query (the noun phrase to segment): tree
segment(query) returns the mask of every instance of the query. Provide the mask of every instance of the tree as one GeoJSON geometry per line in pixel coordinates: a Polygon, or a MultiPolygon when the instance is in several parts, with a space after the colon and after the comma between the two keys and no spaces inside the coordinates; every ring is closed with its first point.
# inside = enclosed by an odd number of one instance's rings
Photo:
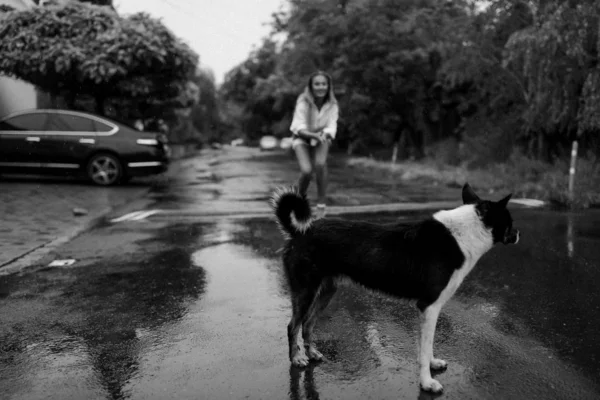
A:
{"type": "Polygon", "coordinates": [[[25,11],[5,13],[0,29],[0,72],[29,82],[50,93],[65,96],[69,104],[74,106],[77,94],[93,96],[95,103],[95,111],[103,116],[107,112],[106,105],[110,103],[126,103],[131,106],[114,110],[125,119],[144,118],[153,115],[169,114],[173,109],[190,105],[194,91],[189,90],[189,82],[195,73],[198,63],[198,56],[159,21],[144,13],[139,13],[126,18],[121,18],[109,8],[75,2],[62,6],[40,7],[25,11]]]}
{"type": "Polygon", "coordinates": [[[525,132],[529,140],[530,152],[543,159],[550,159],[552,155],[559,153],[560,146],[569,144],[572,139],[581,138],[589,142],[600,128],[600,97],[598,57],[600,38],[598,34],[600,0],[571,1],[546,0],[532,4],[532,12],[535,23],[513,34],[506,45],[506,64],[521,77],[527,100],[527,105],[524,111],[525,132]]]}
{"type": "Polygon", "coordinates": [[[222,124],[219,112],[220,107],[220,103],[217,92],[214,75],[210,70],[201,69],[197,73],[194,79],[194,83],[199,87],[199,102],[191,109],[191,118],[194,128],[198,130],[205,138],[213,138],[218,135],[222,124]]]}
{"type": "Polygon", "coordinates": [[[112,8],[113,8],[113,0],[77,0],[83,3],[88,3],[101,6],[108,6],[112,8]]]}
{"type": "MultiPolygon", "coordinates": [[[[451,32],[466,14],[462,1],[440,5],[437,1],[419,0],[363,0],[359,1],[321,0],[303,1],[293,0],[288,14],[275,14],[274,19],[274,33],[287,36],[279,51],[276,45],[267,53],[277,62],[273,68],[273,76],[267,81],[278,81],[279,85],[271,85],[273,98],[277,100],[277,92],[282,95],[281,87],[291,87],[296,94],[305,84],[306,76],[317,69],[329,70],[341,92],[342,126],[338,142],[348,142],[350,152],[359,144],[390,144],[405,133],[417,154],[423,154],[423,145],[452,133],[453,127],[444,122],[442,102],[434,89],[442,57],[446,57],[450,47],[461,40],[451,32]]],[[[267,78],[255,76],[251,68],[245,68],[244,78],[248,88],[267,78]]],[[[263,110],[272,120],[273,114],[263,110]]],[[[269,98],[263,93],[262,98],[269,98]]]]}
{"type": "MultiPolygon", "coordinates": [[[[71,0],[33,0],[33,2],[39,6],[62,5],[71,0]]],[[[101,6],[108,6],[114,9],[113,0],[75,0],[84,3],[88,3],[101,6]]]]}
{"type": "Polygon", "coordinates": [[[506,55],[505,46],[510,37],[533,23],[533,17],[527,4],[520,0],[499,0],[486,3],[486,8],[473,7],[455,32],[456,39],[438,71],[438,81],[446,107],[454,111],[460,118],[460,127],[458,132],[471,161],[477,162],[504,161],[509,157],[524,125],[523,111],[528,101],[528,94],[525,88],[522,76],[503,61],[506,55]]]}
{"type": "Polygon", "coordinates": [[[227,76],[223,87],[228,99],[244,106],[243,119],[253,135],[273,131],[276,126],[285,127],[294,106],[286,102],[300,92],[307,75],[317,69],[329,71],[343,94],[339,98],[341,106],[341,128],[336,143],[347,143],[350,151],[360,144],[368,147],[403,143],[416,155],[426,154],[428,147],[438,142],[463,142],[470,153],[484,162],[507,160],[516,145],[522,145],[532,155],[549,160],[574,138],[600,150],[600,71],[598,60],[600,0],[459,0],[442,2],[429,0],[289,0],[289,11],[273,15],[273,35],[269,42],[227,76]],[[288,110],[280,114],[282,104],[288,110]],[[275,38],[284,38],[279,44],[275,38]]]}
{"type": "MultiPolygon", "coordinates": [[[[220,94],[225,101],[230,101],[243,108],[242,116],[239,122],[240,128],[245,131],[249,139],[255,139],[266,134],[273,135],[273,122],[278,120],[282,117],[281,112],[277,112],[276,104],[278,100],[277,85],[270,85],[274,80],[276,72],[277,59],[276,42],[267,39],[263,41],[262,45],[251,53],[248,59],[236,67],[227,74],[224,82],[220,89],[220,94]]],[[[282,86],[278,88],[287,87],[286,82],[282,82],[282,86]]]]}

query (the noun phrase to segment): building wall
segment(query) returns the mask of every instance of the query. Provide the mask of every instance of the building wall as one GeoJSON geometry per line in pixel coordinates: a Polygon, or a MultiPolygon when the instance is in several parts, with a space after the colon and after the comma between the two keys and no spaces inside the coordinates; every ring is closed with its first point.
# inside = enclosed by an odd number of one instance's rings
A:
{"type": "MultiPolygon", "coordinates": [[[[10,78],[4,76],[0,76],[0,118],[5,115],[15,111],[37,107],[37,95],[36,88],[32,85],[23,81],[10,78]]],[[[18,10],[25,10],[36,5],[30,0],[0,0],[0,4],[10,6],[18,10]]]]}
{"type": "Polygon", "coordinates": [[[3,4],[14,8],[18,10],[21,10],[33,7],[35,6],[35,3],[31,0],[0,0],[0,4],[3,4]]]}
{"type": "Polygon", "coordinates": [[[35,87],[28,83],[18,80],[1,76],[0,77],[0,117],[13,112],[25,109],[37,108],[37,93],[35,87]]]}

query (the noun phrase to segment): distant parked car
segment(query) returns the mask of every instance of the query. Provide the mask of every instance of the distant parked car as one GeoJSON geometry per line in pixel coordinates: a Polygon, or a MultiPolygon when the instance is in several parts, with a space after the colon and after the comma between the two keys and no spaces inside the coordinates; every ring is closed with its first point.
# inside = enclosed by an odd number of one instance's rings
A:
{"type": "Polygon", "coordinates": [[[168,169],[170,152],[166,136],[160,133],[142,132],[121,123],[102,117],[87,113],[64,110],[28,110],[11,114],[0,120],[0,173],[19,173],[61,175],[84,175],[96,184],[106,186],[124,182],[133,177],[160,174],[168,169]]]}
{"type": "Polygon", "coordinates": [[[276,137],[272,136],[262,136],[260,140],[259,146],[260,146],[261,151],[268,150],[272,150],[278,147],[279,143],[278,139],[276,137]]]}
{"type": "Polygon", "coordinates": [[[239,138],[232,140],[230,145],[233,147],[241,146],[245,143],[244,139],[240,138],[239,138]]]}
{"type": "Polygon", "coordinates": [[[288,150],[292,148],[292,144],[293,140],[291,137],[284,137],[286,138],[282,138],[280,142],[280,148],[284,150],[288,150]]]}

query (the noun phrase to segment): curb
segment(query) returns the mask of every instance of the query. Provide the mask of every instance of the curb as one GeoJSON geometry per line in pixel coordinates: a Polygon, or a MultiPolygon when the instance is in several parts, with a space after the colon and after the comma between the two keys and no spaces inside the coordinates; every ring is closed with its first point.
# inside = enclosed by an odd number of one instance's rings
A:
{"type": "MultiPolygon", "coordinates": [[[[453,208],[460,204],[454,201],[435,201],[437,202],[419,203],[414,202],[398,203],[374,204],[351,206],[327,206],[327,215],[365,214],[374,213],[423,211],[432,210],[440,210],[446,207],[453,208]]],[[[229,217],[235,218],[240,217],[267,216],[271,216],[273,212],[271,208],[265,206],[252,211],[246,211],[242,210],[214,211],[180,210],[156,210],[155,217],[165,216],[166,217],[229,217]]]]}
{"type": "MultiPolygon", "coordinates": [[[[427,212],[451,209],[461,205],[461,202],[453,201],[433,201],[428,203],[414,202],[379,204],[374,204],[355,206],[331,206],[327,207],[327,216],[344,216],[376,213],[381,214],[427,212]]],[[[209,222],[213,221],[217,218],[231,220],[268,219],[273,217],[273,212],[271,208],[264,206],[251,211],[236,211],[232,210],[226,211],[202,211],[194,209],[183,209],[171,210],[153,209],[151,215],[153,220],[161,220],[166,219],[170,220],[179,219],[184,219],[188,221],[201,222],[209,222]]],[[[522,209],[543,208],[543,202],[530,199],[516,199],[510,201],[515,208],[522,209]]]]}
{"type": "MultiPolygon", "coordinates": [[[[19,272],[38,262],[54,249],[61,245],[66,243],[78,236],[100,225],[105,218],[116,210],[145,196],[151,191],[152,187],[148,186],[137,195],[127,198],[112,206],[102,210],[95,216],[86,221],[71,228],[64,234],[55,239],[38,246],[0,265],[0,276],[3,276],[19,272]]],[[[172,165],[198,155],[199,151],[195,149],[190,151],[184,150],[185,154],[178,158],[172,159],[172,165]]]]}
{"type": "Polygon", "coordinates": [[[147,195],[151,191],[151,186],[142,191],[137,195],[130,198],[124,199],[118,203],[110,207],[105,208],[89,219],[71,228],[64,234],[51,241],[47,242],[28,251],[1,265],[0,266],[0,276],[9,275],[24,270],[43,259],[46,255],[59,246],[68,242],[80,235],[100,225],[107,216],[120,208],[130,203],[147,195]]]}

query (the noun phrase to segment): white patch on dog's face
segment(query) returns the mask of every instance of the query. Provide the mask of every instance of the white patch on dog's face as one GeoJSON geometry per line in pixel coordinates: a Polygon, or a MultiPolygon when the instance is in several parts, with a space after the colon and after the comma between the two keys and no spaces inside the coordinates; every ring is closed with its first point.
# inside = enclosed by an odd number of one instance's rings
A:
{"type": "Polygon", "coordinates": [[[444,210],[436,213],[432,216],[447,227],[456,240],[466,258],[474,264],[482,255],[492,248],[493,244],[493,238],[491,230],[485,227],[473,204],[464,205],[452,210],[444,210]]]}

